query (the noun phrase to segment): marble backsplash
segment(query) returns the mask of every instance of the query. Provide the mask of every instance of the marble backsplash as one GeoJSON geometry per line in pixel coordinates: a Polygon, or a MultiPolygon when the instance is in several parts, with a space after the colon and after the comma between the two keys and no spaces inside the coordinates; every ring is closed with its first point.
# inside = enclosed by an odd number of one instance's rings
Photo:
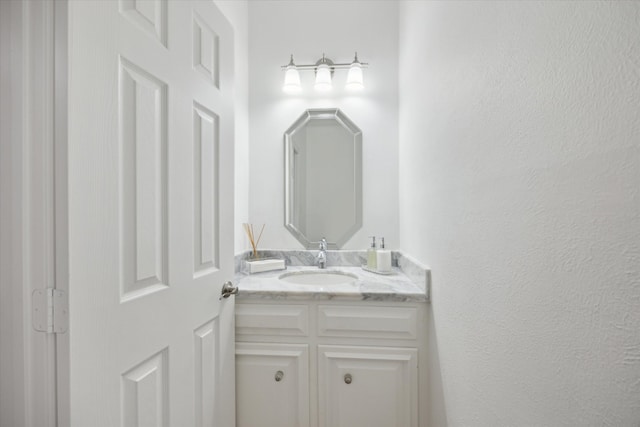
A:
{"type": "MultiPolygon", "coordinates": [[[[431,275],[429,269],[408,255],[398,251],[392,251],[392,266],[398,268],[413,282],[421,289],[423,289],[429,300],[431,285],[431,275]]],[[[316,264],[317,250],[286,250],[266,249],[258,251],[258,258],[269,258],[284,259],[286,266],[312,266],[316,264]]],[[[327,266],[331,267],[336,266],[349,266],[358,267],[366,264],[367,251],[362,250],[358,251],[352,250],[327,250],[327,266]]],[[[251,259],[252,251],[247,251],[235,256],[235,270],[236,274],[242,274],[245,260],[251,259]]]]}

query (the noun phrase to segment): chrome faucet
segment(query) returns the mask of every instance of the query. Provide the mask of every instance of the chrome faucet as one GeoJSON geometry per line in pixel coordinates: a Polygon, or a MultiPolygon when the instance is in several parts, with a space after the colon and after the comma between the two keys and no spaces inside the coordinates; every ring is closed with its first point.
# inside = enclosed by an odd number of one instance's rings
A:
{"type": "Polygon", "coordinates": [[[323,237],[320,242],[319,245],[319,252],[316,258],[317,263],[319,268],[321,269],[325,269],[326,267],[326,260],[327,242],[325,238],[323,237]]]}

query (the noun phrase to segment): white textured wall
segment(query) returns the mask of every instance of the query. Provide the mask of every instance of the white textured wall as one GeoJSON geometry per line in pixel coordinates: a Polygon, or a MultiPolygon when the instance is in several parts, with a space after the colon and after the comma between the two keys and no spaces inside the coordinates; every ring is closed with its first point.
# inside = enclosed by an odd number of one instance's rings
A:
{"type": "Polygon", "coordinates": [[[433,268],[432,334],[434,415],[452,426],[639,426],[640,418],[640,2],[433,2],[403,2],[400,11],[400,230],[402,248],[433,268]]]}
{"type": "Polygon", "coordinates": [[[361,0],[357,1],[266,1],[249,2],[250,168],[248,172],[250,184],[249,220],[257,224],[267,223],[260,248],[300,248],[301,244],[284,228],[284,150],[283,133],[306,109],[338,107],[363,131],[363,186],[364,190],[363,227],[344,247],[366,249],[368,235],[385,236],[390,248],[398,247],[398,115],[397,94],[398,4],[392,1],[361,0]],[[335,62],[351,62],[356,49],[361,61],[370,63],[371,67],[365,71],[365,92],[353,96],[343,89],[346,79],[346,71],[337,71],[334,76],[334,89],[331,95],[321,95],[314,92],[312,86],[313,72],[300,73],[304,90],[301,95],[291,96],[281,92],[284,74],[280,67],[288,62],[291,52],[298,64],[314,63],[324,53],[335,62]]]}
{"type": "Polygon", "coordinates": [[[249,177],[248,173],[249,167],[249,112],[248,63],[249,59],[248,52],[248,0],[214,0],[216,4],[234,28],[235,68],[235,132],[234,199],[234,230],[235,242],[234,247],[235,253],[240,253],[251,248],[242,231],[242,223],[248,222],[249,212],[249,177]]]}

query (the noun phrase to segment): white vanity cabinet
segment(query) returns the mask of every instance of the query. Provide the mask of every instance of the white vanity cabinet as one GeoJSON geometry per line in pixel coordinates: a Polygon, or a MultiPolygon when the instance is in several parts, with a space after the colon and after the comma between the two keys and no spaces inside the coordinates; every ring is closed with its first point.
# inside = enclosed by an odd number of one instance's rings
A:
{"type": "Polygon", "coordinates": [[[424,410],[426,399],[426,303],[417,302],[351,301],[283,301],[243,298],[236,305],[236,369],[237,427],[303,426],[323,427],[426,427],[426,417],[424,410]]]}
{"type": "Polygon", "coordinates": [[[319,390],[319,426],[364,426],[375,427],[398,426],[417,426],[417,400],[418,396],[417,377],[417,348],[394,348],[351,346],[319,346],[318,386],[319,390]]]}
{"type": "Polygon", "coordinates": [[[308,345],[302,344],[240,343],[236,344],[236,388],[242,392],[237,403],[237,426],[256,426],[309,427],[309,366],[308,345]]]}

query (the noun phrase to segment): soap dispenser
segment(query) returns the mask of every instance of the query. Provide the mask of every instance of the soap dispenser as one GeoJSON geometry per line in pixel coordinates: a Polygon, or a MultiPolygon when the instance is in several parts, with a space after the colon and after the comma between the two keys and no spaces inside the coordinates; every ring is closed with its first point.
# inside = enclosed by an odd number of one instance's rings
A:
{"type": "Polygon", "coordinates": [[[375,236],[369,236],[372,240],[371,246],[370,247],[367,251],[367,268],[370,269],[375,270],[377,267],[377,253],[376,249],[375,236]]]}
{"type": "Polygon", "coordinates": [[[385,248],[384,237],[382,237],[381,242],[380,249],[377,250],[376,255],[377,261],[376,259],[377,270],[381,272],[391,272],[391,252],[385,248]]]}

